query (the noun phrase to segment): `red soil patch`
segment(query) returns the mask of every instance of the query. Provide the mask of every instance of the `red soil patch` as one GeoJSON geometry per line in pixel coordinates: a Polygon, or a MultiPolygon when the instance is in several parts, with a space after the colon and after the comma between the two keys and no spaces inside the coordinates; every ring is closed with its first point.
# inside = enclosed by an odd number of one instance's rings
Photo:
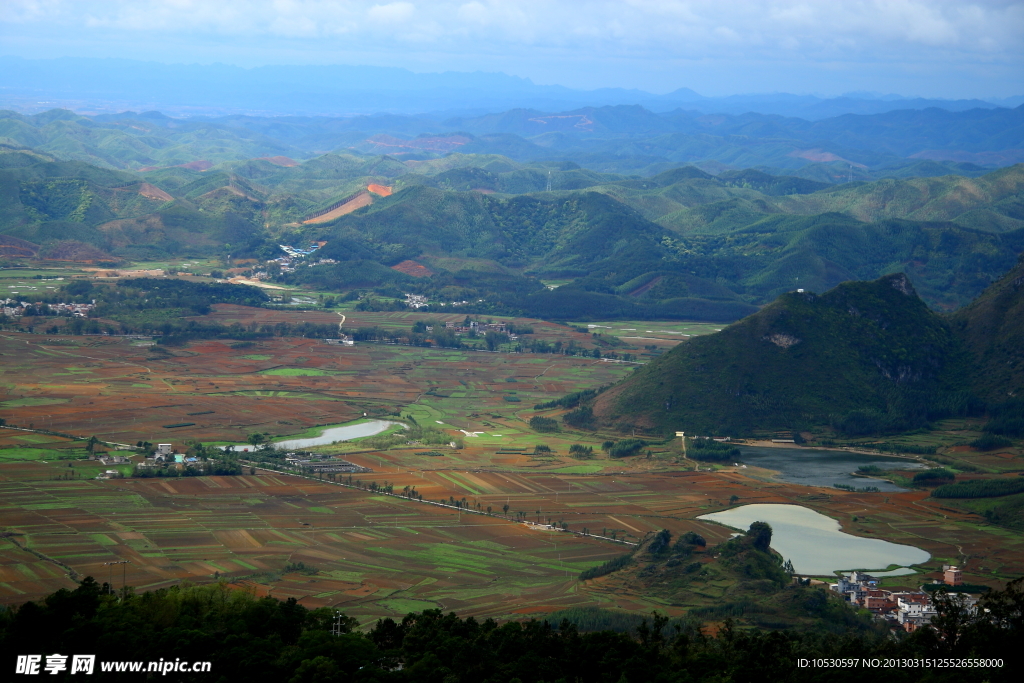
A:
{"type": "Polygon", "coordinates": [[[172,201],[173,197],[166,192],[148,183],[143,183],[139,188],[138,192],[141,195],[148,198],[163,201],[172,201]]]}
{"type": "Polygon", "coordinates": [[[60,241],[40,254],[44,258],[50,260],[80,262],[114,262],[118,259],[89,244],[73,240],[60,241]]]}
{"type": "Polygon", "coordinates": [[[0,256],[25,257],[34,257],[38,253],[39,245],[17,238],[6,235],[0,235],[0,256]]]}
{"type": "Polygon", "coordinates": [[[407,260],[391,267],[391,268],[399,272],[416,277],[428,277],[434,274],[432,271],[425,266],[413,260],[407,260]]]}
{"type": "Polygon", "coordinates": [[[391,186],[385,186],[377,184],[369,184],[367,188],[368,191],[383,197],[391,196],[393,190],[391,186]]]}
{"type": "Polygon", "coordinates": [[[859,168],[867,168],[865,165],[854,162],[829,152],[827,152],[819,148],[805,150],[795,150],[789,153],[787,156],[804,159],[814,162],[824,162],[841,161],[852,165],[859,168]]]}
{"type": "Polygon", "coordinates": [[[265,160],[276,165],[284,167],[293,167],[298,165],[298,162],[288,157],[279,155],[277,156],[258,158],[261,160],[265,160]]]}
{"type": "Polygon", "coordinates": [[[330,221],[371,204],[373,200],[372,195],[366,192],[359,192],[354,198],[330,211],[319,216],[303,221],[303,224],[316,224],[330,221]]]}

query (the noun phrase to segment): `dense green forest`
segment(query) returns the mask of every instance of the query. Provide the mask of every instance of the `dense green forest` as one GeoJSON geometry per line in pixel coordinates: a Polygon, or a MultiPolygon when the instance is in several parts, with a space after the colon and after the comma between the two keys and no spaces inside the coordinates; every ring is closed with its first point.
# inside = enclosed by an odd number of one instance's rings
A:
{"type": "Polygon", "coordinates": [[[7,146],[0,150],[0,236],[41,257],[70,253],[95,261],[154,259],[178,256],[268,259],[284,255],[277,245],[327,241],[326,247],[279,275],[282,282],[339,292],[418,293],[437,303],[467,301],[480,312],[525,314],[550,319],[683,319],[732,321],[749,314],[781,293],[799,288],[821,292],[850,279],[868,279],[904,270],[931,307],[948,311],[967,304],[1009,267],[1024,248],[1024,219],[1020,212],[1024,165],[1000,169],[976,178],[955,175],[854,182],[838,186],[750,169],[709,173],[692,166],[677,167],[649,177],[595,172],[567,162],[523,162],[492,154],[454,154],[426,161],[330,153],[293,166],[263,159],[224,163],[204,171],[182,166],[127,172],[60,160],[32,150],[7,146]],[[320,223],[302,223],[303,219],[363,192],[369,183],[385,184],[395,192],[351,213],[320,223]],[[427,267],[428,277],[412,277],[391,267],[410,259],[427,267]]]}
{"type": "Polygon", "coordinates": [[[606,423],[630,423],[665,431],[681,424],[698,433],[729,435],[749,434],[754,429],[805,428],[814,424],[830,424],[841,433],[855,435],[912,429],[938,417],[969,414],[982,406],[967,390],[969,356],[947,323],[919,300],[905,275],[898,274],[870,282],[847,282],[819,296],[811,293],[787,293],[762,310],[714,335],[694,339],[648,364],[595,400],[594,411],[606,423]]]}
{"type": "MultiPolygon", "coordinates": [[[[981,668],[884,667],[887,681],[1016,681],[1016,644],[1021,638],[1024,590],[1021,580],[983,596],[979,614],[964,611],[952,598],[937,596],[940,616],[911,636],[895,637],[870,630],[839,635],[799,630],[737,629],[729,619],[713,638],[703,633],[697,620],[672,623],[656,614],[629,632],[585,631],[566,618],[555,628],[545,620],[500,623],[431,611],[410,614],[398,621],[383,619],[364,632],[350,618],[326,608],[309,610],[292,599],[257,598],[222,583],[203,587],[185,585],[139,594],[127,589],[115,597],[89,576],[74,590],[63,589],[43,599],[0,612],[0,644],[8,671],[14,671],[16,655],[96,654],[95,680],[123,680],[126,674],[103,671],[103,663],[117,661],[211,662],[209,673],[174,672],[167,681],[280,681],[329,683],[335,681],[479,681],[483,683],[583,681],[665,681],[670,682],[779,680],[802,681],[864,681],[863,659],[961,658],[998,659],[1001,665],[981,668]],[[825,658],[857,660],[857,668],[800,666],[799,661],[825,658]]],[[[54,680],[75,680],[75,676],[64,670],[54,680]]]]}
{"type": "Polygon", "coordinates": [[[653,361],[576,410],[591,410],[595,425],[644,428],[667,435],[684,423],[689,431],[726,435],[748,435],[759,429],[800,431],[818,425],[852,437],[897,432],[922,427],[945,417],[989,414],[990,420],[983,428],[990,435],[971,445],[980,450],[1010,443],[1007,439],[1024,433],[1024,405],[1017,396],[1024,387],[1024,365],[1019,361],[1024,342],[1019,313],[1024,297],[1024,256],[1016,265],[971,305],[952,315],[937,314],[924,305],[905,274],[890,275],[871,282],[846,282],[825,293],[797,292],[785,294],[757,313],[710,336],[692,339],[653,361]]]}

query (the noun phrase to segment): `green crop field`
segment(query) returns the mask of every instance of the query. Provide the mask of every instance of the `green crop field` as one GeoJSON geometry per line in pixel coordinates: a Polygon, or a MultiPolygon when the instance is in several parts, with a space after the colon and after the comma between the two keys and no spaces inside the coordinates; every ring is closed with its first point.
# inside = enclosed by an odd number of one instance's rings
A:
{"type": "Polygon", "coordinates": [[[324,371],[312,368],[277,368],[263,371],[262,374],[276,376],[284,376],[288,377],[301,376],[326,376],[332,374],[324,371]]]}

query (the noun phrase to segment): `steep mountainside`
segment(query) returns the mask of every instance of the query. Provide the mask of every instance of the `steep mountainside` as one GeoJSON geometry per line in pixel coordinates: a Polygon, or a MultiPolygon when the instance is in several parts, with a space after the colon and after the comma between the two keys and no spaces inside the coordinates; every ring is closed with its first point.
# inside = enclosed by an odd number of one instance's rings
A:
{"type": "Polygon", "coordinates": [[[951,321],[953,328],[963,339],[975,358],[972,370],[972,385],[981,397],[990,402],[999,403],[1024,396],[1024,255],[1015,267],[1001,279],[986,289],[978,299],[952,316],[951,321]]]}
{"type": "Polygon", "coordinates": [[[606,424],[636,424],[667,433],[680,429],[692,433],[731,435],[748,434],[757,429],[796,429],[827,422],[851,434],[916,427],[930,418],[961,413],[971,408],[971,399],[962,389],[967,378],[968,357],[963,345],[946,322],[921,302],[905,274],[900,273],[869,282],[847,282],[821,295],[794,292],[782,295],[768,307],[714,335],[696,338],[679,346],[598,397],[592,410],[606,424]]]}

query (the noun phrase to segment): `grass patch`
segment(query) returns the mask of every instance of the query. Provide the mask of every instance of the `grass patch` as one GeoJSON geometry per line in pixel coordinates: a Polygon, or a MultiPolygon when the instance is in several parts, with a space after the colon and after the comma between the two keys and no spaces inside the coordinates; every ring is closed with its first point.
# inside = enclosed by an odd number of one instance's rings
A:
{"type": "Polygon", "coordinates": [[[62,455],[61,451],[47,449],[27,448],[6,448],[0,450],[0,461],[22,461],[45,460],[53,460],[60,459],[62,455]]]}
{"type": "Polygon", "coordinates": [[[578,466],[573,466],[561,468],[552,471],[552,473],[563,474],[589,474],[598,472],[603,470],[603,466],[595,465],[580,465],[578,466]]]}
{"type": "Polygon", "coordinates": [[[255,360],[260,361],[272,359],[273,355],[259,354],[249,354],[241,356],[241,358],[249,360],[255,360]]]}
{"type": "Polygon", "coordinates": [[[67,403],[70,399],[52,398],[25,398],[8,400],[0,404],[0,406],[11,408],[18,407],[42,406],[67,403]]]}
{"type": "Polygon", "coordinates": [[[263,371],[260,374],[276,376],[326,376],[333,373],[313,368],[276,368],[263,371]]]}
{"type": "Polygon", "coordinates": [[[377,604],[392,610],[402,615],[414,612],[420,612],[432,609],[436,609],[440,606],[434,602],[422,600],[400,598],[377,601],[377,604]]]}

